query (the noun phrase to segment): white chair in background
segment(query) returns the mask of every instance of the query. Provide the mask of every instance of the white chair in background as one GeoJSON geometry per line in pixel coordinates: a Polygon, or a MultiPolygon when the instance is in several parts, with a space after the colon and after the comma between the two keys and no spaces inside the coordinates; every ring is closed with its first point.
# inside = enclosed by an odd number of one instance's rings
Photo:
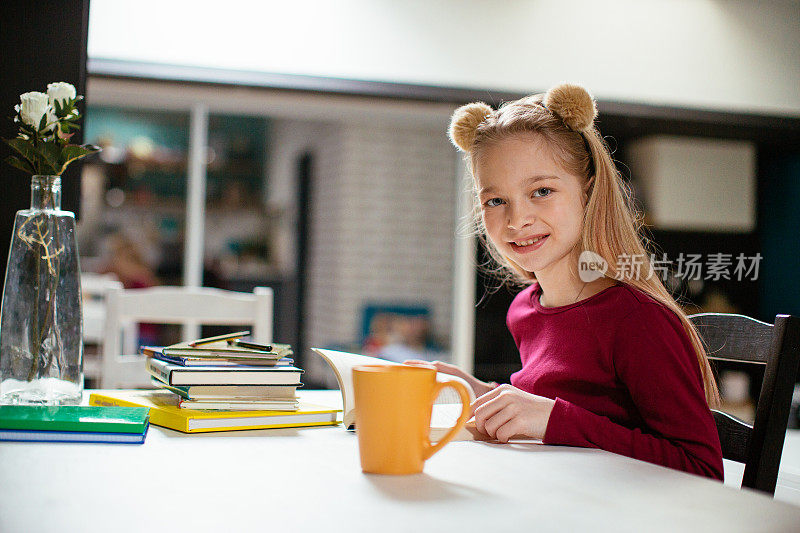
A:
{"type": "Polygon", "coordinates": [[[84,272],[81,276],[81,283],[83,314],[83,338],[85,343],[99,344],[103,341],[106,304],[105,305],[106,295],[109,290],[123,288],[122,284],[115,276],[107,274],[100,274],[84,272]]]}
{"type": "Polygon", "coordinates": [[[122,284],[113,274],[100,274],[89,272],[81,272],[81,280],[83,323],[82,335],[84,346],[84,361],[83,365],[85,377],[95,383],[100,378],[102,346],[105,331],[106,297],[109,290],[122,289],[122,284]]]}
{"type": "Polygon", "coordinates": [[[252,293],[235,292],[205,287],[178,287],[161,286],[143,289],[113,289],[108,291],[106,299],[107,305],[100,384],[100,388],[129,388],[150,386],[150,377],[145,368],[144,357],[138,354],[137,338],[124,334],[131,323],[178,324],[183,325],[183,340],[190,340],[200,337],[200,325],[227,325],[252,326],[251,333],[255,342],[268,343],[272,341],[273,303],[273,290],[266,287],[256,287],[252,293]]]}

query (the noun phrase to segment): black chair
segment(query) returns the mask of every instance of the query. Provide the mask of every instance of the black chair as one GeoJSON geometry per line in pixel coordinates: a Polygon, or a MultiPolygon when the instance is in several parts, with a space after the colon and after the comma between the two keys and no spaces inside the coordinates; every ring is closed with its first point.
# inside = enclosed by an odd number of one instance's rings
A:
{"type": "Polygon", "coordinates": [[[800,317],[785,315],[777,315],[774,325],[759,321],[743,315],[715,313],[702,313],[689,316],[704,342],[711,360],[732,361],[765,365],[764,376],[756,409],[755,419],[752,426],[730,415],[717,410],[713,410],[724,458],[745,464],[742,486],[774,495],[785,436],[793,391],[800,361],[800,317]]]}

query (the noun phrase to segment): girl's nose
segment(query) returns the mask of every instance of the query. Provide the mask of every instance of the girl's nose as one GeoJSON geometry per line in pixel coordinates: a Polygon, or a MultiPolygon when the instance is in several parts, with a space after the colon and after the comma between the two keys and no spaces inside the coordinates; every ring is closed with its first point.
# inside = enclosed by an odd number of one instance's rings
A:
{"type": "Polygon", "coordinates": [[[519,230],[529,225],[533,222],[534,216],[533,212],[529,209],[510,207],[507,225],[509,229],[515,230],[519,230]]]}

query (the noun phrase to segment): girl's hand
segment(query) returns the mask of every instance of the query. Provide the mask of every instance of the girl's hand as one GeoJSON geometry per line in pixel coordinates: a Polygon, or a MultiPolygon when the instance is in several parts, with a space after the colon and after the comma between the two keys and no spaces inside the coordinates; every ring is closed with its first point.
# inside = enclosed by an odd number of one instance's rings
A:
{"type": "Polygon", "coordinates": [[[555,403],[554,400],[528,393],[510,385],[504,384],[477,398],[472,405],[477,430],[500,442],[507,443],[513,436],[522,436],[538,439],[543,438],[551,412],[555,403]]]}
{"type": "Polygon", "coordinates": [[[456,366],[451,364],[439,361],[407,360],[403,363],[415,366],[422,366],[431,367],[442,373],[459,377],[465,380],[471,387],[476,397],[478,397],[494,389],[497,385],[484,382],[465,372],[456,366]]]}

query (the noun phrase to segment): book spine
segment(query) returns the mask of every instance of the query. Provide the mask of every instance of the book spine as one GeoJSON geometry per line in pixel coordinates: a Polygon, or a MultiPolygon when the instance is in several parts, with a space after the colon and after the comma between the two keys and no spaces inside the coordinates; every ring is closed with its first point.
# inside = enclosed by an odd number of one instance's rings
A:
{"type": "Polygon", "coordinates": [[[153,358],[148,358],[146,361],[146,367],[147,371],[165,383],[172,384],[170,378],[171,373],[169,369],[163,368],[158,365],[153,358]]]}
{"type": "Polygon", "coordinates": [[[184,409],[205,410],[236,411],[284,411],[288,413],[297,411],[299,407],[299,403],[295,402],[281,402],[269,403],[247,402],[230,403],[223,400],[217,401],[198,401],[189,399],[189,400],[179,400],[179,407],[184,409]]]}
{"type": "Polygon", "coordinates": [[[265,425],[213,427],[201,428],[192,428],[185,432],[189,433],[205,433],[227,431],[238,431],[264,429],[286,429],[306,427],[329,426],[335,426],[341,423],[338,421],[324,421],[322,422],[307,422],[299,423],[277,424],[269,424],[265,425]]]}
{"type": "Polygon", "coordinates": [[[155,356],[155,358],[169,363],[176,364],[183,366],[186,366],[186,357],[181,357],[159,354],[155,356]]]}
{"type": "Polygon", "coordinates": [[[15,430],[8,430],[2,429],[0,432],[0,441],[33,442],[62,442],[109,443],[136,444],[142,444],[146,436],[146,432],[140,433],[105,433],[61,431],[15,430]]]}

